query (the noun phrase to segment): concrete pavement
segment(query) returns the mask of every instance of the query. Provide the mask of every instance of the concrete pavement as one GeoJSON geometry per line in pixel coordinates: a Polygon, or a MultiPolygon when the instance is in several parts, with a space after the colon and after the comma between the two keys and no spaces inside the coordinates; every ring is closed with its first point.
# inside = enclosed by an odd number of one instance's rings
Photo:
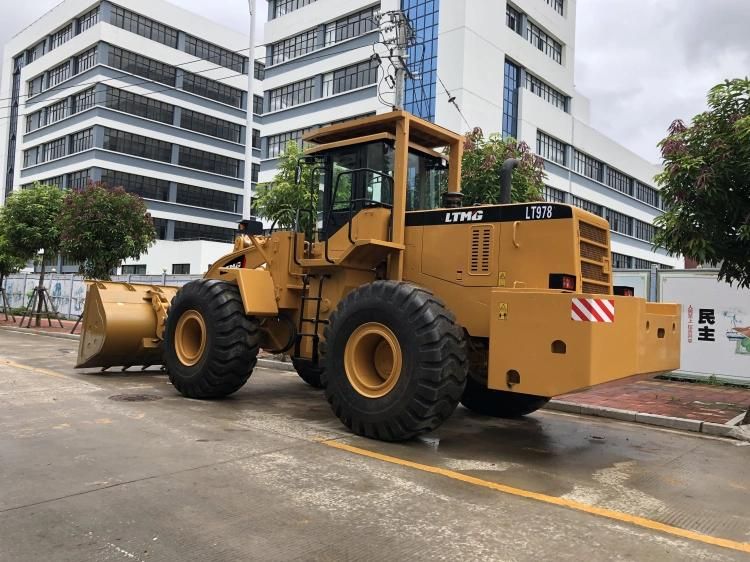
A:
{"type": "Polygon", "coordinates": [[[72,371],[76,341],[2,331],[0,335],[0,561],[51,560],[377,560],[415,559],[486,560],[750,560],[750,516],[746,509],[750,488],[746,477],[750,446],[742,442],[544,411],[517,422],[478,417],[461,408],[441,429],[417,441],[391,445],[354,437],[334,418],[320,392],[309,388],[292,373],[257,369],[247,386],[229,399],[209,403],[181,398],[161,373],[90,374],[72,371]],[[655,523],[653,529],[633,522],[634,517],[655,523]],[[689,530],[689,539],[667,529],[689,530]],[[326,441],[351,447],[351,451],[332,447],[326,441]],[[556,506],[544,498],[566,500],[556,506]],[[588,513],[575,505],[592,506],[588,513]]]}

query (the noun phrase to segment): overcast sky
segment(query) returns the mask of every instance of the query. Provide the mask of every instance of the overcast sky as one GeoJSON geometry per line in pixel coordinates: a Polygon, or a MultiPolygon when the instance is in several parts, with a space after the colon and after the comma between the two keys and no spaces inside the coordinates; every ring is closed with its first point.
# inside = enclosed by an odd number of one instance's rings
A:
{"type": "MultiPolygon", "coordinates": [[[[750,0],[578,0],[576,60],[576,84],[579,91],[590,98],[592,125],[647,159],[657,162],[660,156],[655,144],[663,137],[669,123],[676,118],[688,119],[705,108],[705,94],[710,87],[726,78],[744,77],[750,74],[750,0]]],[[[175,4],[239,30],[247,28],[247,0],[171,0],[175,4]]],[[[29,2],[2,0],[6,4],[0,24],[0,45],[60,1],[36,0],[29,2]]],[[[259,28],[266,14],[265,1],[258,1],[259,28]]]]}

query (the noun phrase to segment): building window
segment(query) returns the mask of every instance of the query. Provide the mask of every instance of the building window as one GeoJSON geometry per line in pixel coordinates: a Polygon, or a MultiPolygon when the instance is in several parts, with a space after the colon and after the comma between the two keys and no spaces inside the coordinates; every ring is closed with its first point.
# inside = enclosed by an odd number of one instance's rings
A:
{"type": "Polygon", "coordinates": [[[503,138],[511,137],[515,138],[517,135],[517,120],[519,69],[516,65],[506,59],[504,71],[503,100],[503,110],[502,133],[503,138]]]}
{"type": "Polygon", "coordinates": [[[239,196],[236,194],[195,186],[183,184],[178,184],[176,202],[182,204],[198,207],[213,209],[235,213],[239,212],[239,196]]]}
{"type": "Polygon", "coordinates": [[[522,32],[522,17],[520,12],[513,7],[508,3],[506,3],[506,25],[516,33],[520,35],[522,32]]]}
{"type": "Polygon", "coordinates": [[[526,71],[526,88],[533,93],[559,109],[568,112],[568,97],[531,74],[526,71]]]}
{"type": "Polygon", "coordinates": [[[37,44],[33,47],[27,50],[26,55],[26,64],[30,64],[45,54],[46,50],[46,46],[47,42],[43,40],[37,44]]]}
{"type": "Polygon", "coordinates": [[[95,89],[92,87],[78,94],[74,97],[73,104],[73,113],[78,113],[89,109],[95,105],[95,89]]]}
{"type": "Polygon", "coordinates": [[[376,83],[377,79],[379,64],[376,60],[370,60],[339,69],[328,75],[329,79],[323,82],[323,97],[338,94],[376,83]]]}
{"type": "Polygon", "coordinates": [[[255,163],[254,162],[251,166],[251,182],[257,183],[259,178],[260,166],[259,164],[255,163]]]}
{"type": "Polygon", "coordinates": [[[563,15],[564,7],[564,0],[546,0],[546,3],[554,9],[558,14],[563,15]]]}
{"type": "Polygon", "coordinates": [[[72,37],[73,31],[73,26],[72,22],[50,36],[50,49],[54,49],[68,41],[72,37]]]}
{"type": "Polygon", "coordinates": [[[602,181],[602,163],[594,158],[576,150],[575,155],[574,170],[578,173],[585,176],[600,182],[602,181]]]}
{"type": "Polygon", "coordinates": [[[43,126],[44,126],[43,112],[44,111],[40,110],[26,116],[26,133],[31,132],[43,126]]]}
{"type": "Polygon", "coordinates": [[[168,142],[157,140],[152,138],[112,129],[106,128],[105,127],[103,149],[164,162],[171,162],[172,144],[168,142]]]}
{"type": "Polygon", "coordinates": [[[38,147],[34,147],[24,151],[23,162],[23,167],[26,168],[38,164],[38,147]]]}
{"type": "Polygon", "coordinates": [[[69,104],[67,98],[61,101],[47,107],[46,112],[46,123],[47,125],[55,123],[67,117],[69,104]]]}
{"type": "Polygon", "coordinates": [[[108,61],[109,66],[152,80],[171,86],[175,86],[176,80],[176,69],[170,66],[160,62],[110,45],[108,61]]]}
{"type": "Polygon", "coordinates": [[[377,28],[378,26],[375,20],[376,13],[378,9],[377,7],[372,7],[339,19],[333,22],[326,24],[325,33],[325,47],[342,41],[365,34],[377,28]]]}
{"type": "Polygon", "coordinates": [[[308,53],[312,51],[316,48],[315,42],[317,34],[317,29],[312,29],[273,44],[269,48],[269,55],[268,60],[271,65],[278,64],[290,60],[308,53]]]}
{"type": "Polygon", "coordinates": [[[311,78],[274,89],[270,91],[270,110],[274,111],[289,108],[312,100],[314,95],[315,86],[314,79],[311,78]]]}
{"type": "Polygon", "coordinates": [[[537,130],[537,154],[546,159],[564,166],[566,165],[566,145],[560,141],[551,137],[539,130],[537,130]]]}
{"type": "Polygon", "coordinates": [[[130,275],[132,274],[137,275],[145,275],[148,267],[144,264],[138,264],[134,265],[121,265],[121,275],[130,275]]]}
{"type": "Polygon", "coordinates": [[[48,75],[47,86],[49,88],[53,87],[67,79],[71,77],[71,67],[69,61],[68,61],[50,70],[48,75]]]}
{"type": "Polygon", "coordinates": [[[99,20],[99,16],[100,10],[99,6],[97,6],[77,19],[77,23],[78,33],[81,33],[94,26],[99,20]]]}
{"type": "Polygon", "coordinates": [[[183,240],[204,240],[222,242],[233,242],[236,230],[227,228],[220,227],[202,224],[175,221],[174,240],[182,241],[183,240]]]}
{"type": "Polygon", "coordinates": [[[258,115],[263,115],[263,110],[264,100],[262,96],[254,95],[253,98],[253,114],[258,115]]]}
{"type": "Polygon", "coordinates": [[[415,33],[419,40],[407,48],[407,54],[411,73],[416,77],[412,79],[407,76],[405,81],[404,102],[405,109],[417,116],[430,121],[435,121],[437,85],[438,28],[439,12],[439,0],[401,0],[401,8],[408,18],[415,33]]]}
{"type": "Polygon", "coordinates": [[[271,0],[273,18],[279,17],[303,7],[316,1],[317,0],[271,0]]]}
{"type": "Polygon", "coordinates": [[[230,69],[238,73],[244,73],[248,59],[236,53],[190,35],[186,35],[185,40],[185,51],[189,54],[230,69]]]}
{"type": "Polygon", "coordinates": [[[190,264],[172,264],[172,275],[190,275],[190,264]]]}
{"type": "Polygon", "coordinates": [[[566,195],[564,191],[554,188],[550,186],[545,186],[545,200],[551,202],[562,203],[566,203],[566,195]]]}
{"type": "Polygon", "coordinates": [[[254,79],[259,80],[264,80],[265,76],[265,65],[261,62],[256,60],[254,63],[254,79]]]}
{"type": "Polygon", "coordinates": [[[188,72],[184,72],[183,83],[183,89],[194,94],[236,107],[241,107],[242,103],[242,91],[229,86],[220,82],[213,80],[188,72]]]}
{"type": "Polygon", "coordinates": [[[266,158],[277,158],[285,152],[289,142],[294,142],[301,146],[303,133],[307,131],[300,128],[300,130],[291,131],[274,135],[267,137],[267,151],[266,158]]]}
{"type": "Polygon", "coordinates": [[[639,200],[652,206],[659,208],[659,194],[657,190],[638,181],[635,181],[635,197],[639,200]]]}
{"type": "Polygon", "coordinates": [[[40,74],[40,76],[28,81],[28,97],[36,95],[42,92],[43,88],[44,80],[44,76],[40,74]]]}
{"type": "Polygon", "coordinates": [[[113,5],[110,23],[115,26],[174,48],[177,48],[178,32],[174,29],[115,5],[113,5]]]}
{"type": "Polygon", "coordinates": [[[257,129],[253,129],[252,132],[252,147],[258,149],[260,149],[261,145],[260,138],[260,131],[257,129]]]}
{"type": "Polygon", "coordinates": [[[637,219],[633,219],[633,237],[649,242],[653,242],[656,232],[656,228],[651,224],[641,221],[637,219]]]}
{"type": "Polygon", "coordinates": [[[75,73],[78,74],[83,72],[91,68],[96,65],[97,61],[97,49],[98,48],[94,47],[77,56],[75,62],[75,73]]]}
{"type": "Polygon", "coordinates": [[[602,206],[581,198],[574,196],[572,198],[572,204],[587,211],[602,217],[604,216],[604,209],[602,206]]]}
{"type": "Polygon", "coordinates": [[[63,137],[44,144],[42,151],[42,162],[47,162],[66,156],[66,137],[63,137]]]}
{"type": "Polygon", "coordinates": [[[562,57],[562,45],[545,32],[531,21],[529,21],[526,31],[526,37],[529,42],[556,62],[561,65],[562,57]]]}
{"type": "Polygon", "coordinates": [[[630,268],[630,258],[629,256],[613,252],[611,253],[612,267],[615,268],[626,269],[630,268]]]}
{"type": "Polygon", "coordinates": [[[234,158],[228,157],[205,151],[187,147],[180,146],[179,153],[179,164],[183,166],[195,169],[237,178],[239,177],[240,161],[234,158]]]}
{"type": "Polygon", "coordinates": [[[165,201],[169,201],[169,190],[170,186],[169,181],[163,180],[111,170],[103,170],[101,180],[103,184],[111,188],[116,188],[120,187],[129,193],[137,195],[143,198],[165,201]]]}
{"type": "Polygon", "coordinates": [[[73,172],[67,175],[67,188],[75,190],[80,190],[86,187],[90,182],[90,170],[80,170],[82,171],[73,172]]]}
{"type": "Polygon", "coordinates": [[[607,167],[606,184],[611,187],[621,192],[632,195],[631,178],[613,168],[607,167]]]}
{"type": "Polygon", "coordinates": [[[160,218],[152,218],[152,220],[157,239],[161,240],[165,240],[169,237],[167,235],[168,229],[168,220],[160,218]]]}
{"type": "Polygon", "coordinates": [[[234,123],[196,112],[186,109],[182,109],[181,116],[181,127],[187,129],[234,142],[239,143],[241,139],[242,126],[234,123]]]}
{"type": "Polygon", "coordinates": [[[111,87],[107,87],[106,106],[111,109],[157,121],[169,124],[172,124],[174,120],[174,106],[154,99],[111,87]]]}
{"type": "Polygon", "coordinates": [[[71,136],[70,145],[70,154],[74,154],[80,152],[90,149],[93,145],[93,129],[89,127],[89,129],[75,133],[71,136]]]}
{"type": "Polygon", "coordinates": [[[615,232],[631,236],[633,235],[632,218],[624,214],[611,209],[607,209],[606,217],[610,225],[610,229],[615,232]]]}

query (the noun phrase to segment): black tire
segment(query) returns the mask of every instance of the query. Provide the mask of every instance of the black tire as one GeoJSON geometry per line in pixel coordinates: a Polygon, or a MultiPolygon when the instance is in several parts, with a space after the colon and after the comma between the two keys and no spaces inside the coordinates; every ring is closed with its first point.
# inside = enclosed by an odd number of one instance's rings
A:
{"type": "Polygon", "coordinates": [[[205,399],[220,398],[234,393],[246,383],[256,363],[259,347],[260,333],[257,319],[245,315],[243,303],[238,289],[234,284],[212,279],[200,279],[189,283],[182,287],[172,301],[165,326],[164,347],[164,361],[171,382],[180,393],[188,398],[205,399]],[[175,348],[175,331],[181,316],[194,311],[200,314],[205,324],[205,346],[200,357],[194,365],[187,365],[181,361],[175,348]]]}
{"type": "Polygon", "coordinates": [[[471,375],[467,377],[467,383],[460,403],[473,412],[488,416],[502,418],[518,418],[531,413],[546,405],[549,399],[545,397],[490,389],[476,380],[471,375]]]}
{"type": "Polygon", "coordinates": [[[314,366],[309,360],[299,359],[292,359],[292,362],[295,369],[300,378],[309,385],[317,389],[321,389],[323,387],[321,377],[323,370],[322,366],[314,366]]]}
{"type": "Polygon", "coordinates": [[[404,440],[435,429],[453,413],[463,392],[468,365],[466,344],[463,329],[456,324],[453,314],[429,292],[407,282],[377,281],[355,289],[344,298],[331,316],[325,334],[322,381],[326,396],[336,416],[356,434],[387,441],[404,440]],[[394,385],[384,396],[368,397],[355,389],[347,374],[344,359],[347,343],[354,332],[363,325],[377,323],[388,328],[398,341],[402,368],[394,385]]]}

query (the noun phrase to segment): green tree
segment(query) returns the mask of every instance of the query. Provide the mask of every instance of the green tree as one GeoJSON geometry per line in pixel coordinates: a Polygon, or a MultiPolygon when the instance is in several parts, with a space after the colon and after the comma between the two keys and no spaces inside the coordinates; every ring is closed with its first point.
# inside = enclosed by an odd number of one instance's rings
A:
{"type": "Polygon", "coordinates": [[[462,162],[462,191],[465,196],[462,205],[471,205],[479,203],[497,203],[500,195],[500,172],[503,162],[509,158],[517,158],[521,164],[513,171],[512,187],[512,202],[521,202],[543,200],[544,178],[545,178],[543,161],[539,156],[532,154],[527,144],[511,138],[503,139],[498,133],[485,137],[481,129],[475,128],[465,136],[464,150],[462,162]]]}
{"type": "Polygon", "coordinates": [[[2,287],[4,279],[9,275],[17,272],[27,264],[27,260],[18,256],[7,240],[2,232],[2,228],[0,228],[0,287],[2,287]]]}
{"type": "Polygon", "coordinates": [[[61,249],[66,256],[80,263],[80,272],[88,278],[109,280],[110,272],[127,258],[138,259],[156,241],[153,222],[142,199],[127,192],[120,187],[111,189],[99,184],[89,184],[85,189],[68,192],[63,206],[60,220],[62,235],[61,249]]]}
{"type": "Polygon", "coordinates": [[[689,127],[679,120],[672,123],[665,138],[660,143],[665,170],[656,177],[667,211],[654,222],[661,227],[654,242],[674,254],[683,254],[701,262],[720,263],[719,278],[743,287],[750,287],[750,79],[726,80],[708,92],[708,110],[694,117],[689,127]]]}
{"type": "MultiPolygon", "coordinates": [[[[45,256],[57,255],[60,247],[60,215],[65,195],[58,187],[36,183],[32,188],[14,192],[7,199],[2,211],[2,234],[11,249],[12,254],[26,260],[36,259],[39,252],[43,250],[44,255],[41,260],[39,290],[43,287],[45,272],[45,256]]],[[[43,302],[39,298],[37,312],[41,313],[43,302]]],[[[40,325],[40,317],[36,316],[36,325],[40,325]]]]}
{"type": "MultiPolygon", "coordinates": [[[[310,185],[314,172],[312,165],[301,164],[302,172],[300,182],[296,182],[297,167],[303,152],[296,142],[290,141],[280,158],[277,172],[272,182],[258,185],[259,194],[257,203],[258,215],[276,224],[280,228],[292,228],[295,222],[297,209],[317,209],[318,189],[318,184],[310,185]]],[[[312,224],[308,213],[302,213],[300,218],[304,231],[310,231],[312,224]]]]}

